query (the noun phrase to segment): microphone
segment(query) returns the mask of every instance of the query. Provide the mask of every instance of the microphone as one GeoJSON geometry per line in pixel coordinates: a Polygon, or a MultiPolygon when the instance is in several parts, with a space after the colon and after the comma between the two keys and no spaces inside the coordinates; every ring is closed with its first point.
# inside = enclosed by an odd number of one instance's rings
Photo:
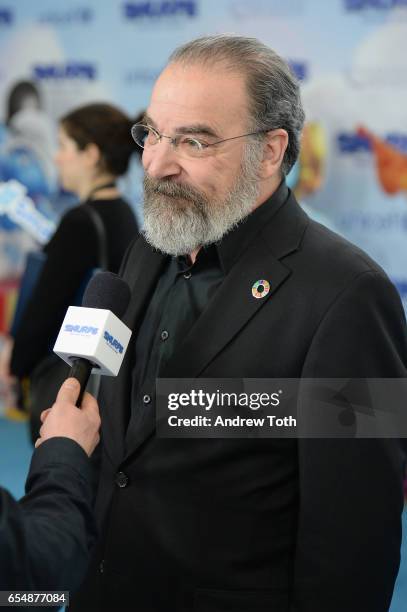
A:
{"type": "Polygon", "coordinates": [[[86,288],[83,298],[81,307],[70,306],[67,311],[54,347],[54,352],[71,366],[69,377],[74,377],[80,382],[81,388],[76,405],[80,407],[85,389],[91,373],[96,372],[103,375],[117,376],[127,348],[132,332],[120,319],[126,310],[130,301],[131,293],[128,284],[117,275],[111,272],[99,272],[91,279],[86,288]]]}

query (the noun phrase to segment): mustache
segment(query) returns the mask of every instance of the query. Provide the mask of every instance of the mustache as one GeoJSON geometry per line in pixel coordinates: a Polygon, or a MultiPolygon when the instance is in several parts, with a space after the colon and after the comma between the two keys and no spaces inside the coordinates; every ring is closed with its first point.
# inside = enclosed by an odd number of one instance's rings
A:
{"type": "Polygon", "coordinates": [[[192,201],[196,203],[201,202],[203,198],[201,193],[192,187],[186,184],[178,183],[164,179],[154,179],[145,174],[143,181],[145,195],[149,195],[158,194],[167,196],[173,198],[180,198],[192,201]]]}

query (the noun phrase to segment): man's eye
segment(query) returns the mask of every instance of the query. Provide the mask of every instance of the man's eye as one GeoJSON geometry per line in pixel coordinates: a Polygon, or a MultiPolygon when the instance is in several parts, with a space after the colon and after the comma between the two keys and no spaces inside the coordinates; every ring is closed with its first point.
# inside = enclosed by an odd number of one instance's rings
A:
{"type": "Polygon", "coordinates": [[[196,139],[188,137],[185,137],[180,140],[181,147],[182,146],[186,148],[200,150],[206,146],[205,143],[200,142],[196,139]]]}

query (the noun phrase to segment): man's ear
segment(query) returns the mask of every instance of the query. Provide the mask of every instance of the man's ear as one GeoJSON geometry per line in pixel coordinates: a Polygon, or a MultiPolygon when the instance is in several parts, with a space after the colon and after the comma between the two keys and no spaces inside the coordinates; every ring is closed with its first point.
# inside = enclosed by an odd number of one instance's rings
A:
{"type": "Polygon", "coordinates": [[[275,175],[281,167],[284,155],[288,145],[288,134],[286,130],[282,129],[275,129],[277,130],[272,130],[267,133],[264,145],[263,159],[260,166],[259,175],[260,179],[268,179],[275,175]]]}
{"type": "Polygon", "coordinates": [[[96,167],[100,163],[101,159],[101,153],[99,147],[94,143],[90,143],[86,145],[84,151],[83,149],[84,156],[89,166],[96,167]]]}

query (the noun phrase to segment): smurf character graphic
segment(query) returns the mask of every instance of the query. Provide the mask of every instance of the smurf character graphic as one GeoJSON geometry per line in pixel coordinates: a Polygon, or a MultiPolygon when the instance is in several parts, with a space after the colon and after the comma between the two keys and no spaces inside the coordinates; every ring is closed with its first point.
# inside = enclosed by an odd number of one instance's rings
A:
{"type": "Polygon", "coordinates": [[[407,192],[407,154],[399,150],[396,146],[381,138],[363,126],[358,127],[358,134],[369,142],[371,148],[374,156],[378,180],[384,192],[389,195],[395,195],[401,192],[407,192]]]}

